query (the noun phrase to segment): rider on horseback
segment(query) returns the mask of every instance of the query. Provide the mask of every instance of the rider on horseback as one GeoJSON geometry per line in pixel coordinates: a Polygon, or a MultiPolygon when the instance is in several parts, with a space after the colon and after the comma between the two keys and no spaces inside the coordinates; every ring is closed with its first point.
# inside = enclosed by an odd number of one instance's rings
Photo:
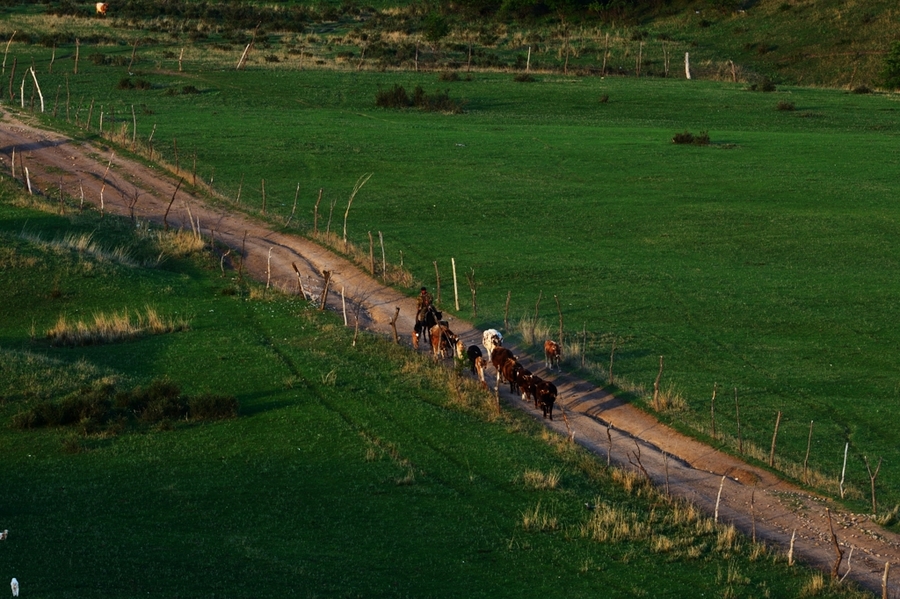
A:
{"type": "Polygon", "coordinates": [[[428,292],[427,288],[423,286],[417,299],[417,305],[416,320],[414,332],[414,345],[418,348],[418,341],[424,331],[428,328],[427,324],[429,313],[435,311],[433,304],[433,296],[428,292]]]}

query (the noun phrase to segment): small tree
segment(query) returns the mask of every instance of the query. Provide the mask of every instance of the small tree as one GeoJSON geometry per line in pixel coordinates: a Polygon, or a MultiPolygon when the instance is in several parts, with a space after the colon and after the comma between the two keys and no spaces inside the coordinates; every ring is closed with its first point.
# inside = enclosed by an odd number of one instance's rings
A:
{"type": "Polygon", "coordinates": [[[891,49],[885,58],[881,73],[882,80],[884,85],[892,89],[896,89],[900,88],[900,41],[895,41],[891,49]]]}

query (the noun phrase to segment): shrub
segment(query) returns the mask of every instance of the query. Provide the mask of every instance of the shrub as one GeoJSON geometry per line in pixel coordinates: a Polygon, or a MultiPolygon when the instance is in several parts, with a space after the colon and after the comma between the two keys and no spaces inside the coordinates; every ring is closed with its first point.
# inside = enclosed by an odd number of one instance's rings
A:
{"type": "Polygon", "coordinates": [[[603,104],[608,103],[609,99],[609,98],[608,94],[604,94],[599,98],[599,102],[603,104]]]}
{"type": "Polygon", "coordinates": [[[795,110],[795,105],[793,102],[783,101],[779,101],[776,106],[777,111],[791,111],[795,110]]]}
{"type": "Polygon", "coordinates": [[[892,45],[891,49],[886,56],[880,73],[884,86],[891,89],[895,89],[900,88],[900,41],[895,41],[892,45]]]}
{"type": "Polygon", "coordinates": [[[863,84],[856,87],[852,90],[853,95],[854,94],[868,94],[872,92],[872,90],[867,86],[863,84]]]}
{"type": "Polygon", "coordinates": [[[400,108],[415,107],[427,111],[437,112],[458,113],[462,112],[462,106],[457,102],[451,99],[448,91],[437,92],[429,96],[420,85],[416,87],[411,98],[402,86],[396,84],[389,90],[379,90],[376,94],[376,106],[384,108],[400,108]]]}
{"type": "Polygon", "coordinates": [[[236,398],[232,396],[217,395],[209,393],[205,393],[190,399],[188,405],[189,417],[193,420],[213,420],[233,418],[238,415],[239,404],[236,398]]]}
{"type": "Polygon", "coordinates": [[[772,92],[776,91],[776,87],[774,83],[767,77],[763,77],[759,82],[751,84],[750,91],[772,92]]]}
{"type": "Polygon", "coordinates": [[[452,82],[459,81],[459,76],[457,72],[453,71],[444,71],[439,74],[439,81],[452,82]]]}
{"type": "Polygon", "coordinates": [[[198,94],[201,92],[195,86],[191,85],[187,85],[182,87],[181,93],[185,95],[192,94],[198,94]]]}
{"type": "Polygon", "coordinates": [[[280,60],[278,56],[274,54],[269,54],[264,56],[264,60],[268,63],[276,63],[280,62],[280,60]]]}
{"type": "Polygon", "coordinates": [[[117,89],[124,90],[138,89],[141,90],[147,90],[151,89],[152,85],[149,81],[142,79],[138,79],[133,81],[128,77],[123,77],[117,84],[117,89]]]}
{"type": "Polygon", "coordinates": [[[171,427],[172,422],[189,418],[194,421],[217,420],[237,417],[239,409],[237,398],[206,393],[192,398],[182,394],[179,385],[167,380],[155,380],[146,387],[139,387],[129,390],[116,391],[113,385],[105,383],[83,388],[57,401],[48,400],[42,401],[15,415],[12,420],[12,427],[19,429],[30,429],[55,426],[78,426],[85,433],[101,430],[121,432],[129,422],[171,427]]]}
{"type": "Polygon", "coordinates": [[[709,145],[710,141],[709,135],[706,131],[702,131],[696,136],[688,131],[684,131],[683,133],[676,133],[671,141],[676,144],[697,145],[709,145]]]}
{"type": "Polygon", "coordinates": [[[408,96],[406,90],[400,85],[396,84],[388,90],[383,90],[379,89],[376,94],[376,106],[383,108],[403,108],[411,106],[412,103],[408,96]]]}
{"type": "Polygon", "coordinates": [[[514,82],[534,82],[537,80],[533,76],[528,73],[519,73],[514,76],[514,82]]]}

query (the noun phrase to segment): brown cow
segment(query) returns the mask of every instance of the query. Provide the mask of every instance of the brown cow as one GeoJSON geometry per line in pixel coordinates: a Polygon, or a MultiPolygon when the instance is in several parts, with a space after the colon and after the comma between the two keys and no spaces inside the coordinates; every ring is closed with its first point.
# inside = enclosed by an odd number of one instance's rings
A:
{"type": "Polygon", "coordinates": [[[96,14],[101,15],[106,15],[108,8],[108,3],[104,2],[97,2],[95,6],[96,14]]]}
{"type": "Polygon", "coordinates": [[[553,369],[554,363],[558,371],[560,367],[561,350],[560,346],[557,342],[550,340],[546,340],[544,345],[545,361],[545,365],[549,371],[553,369]]]}
{"type": "Polygon", "coordinates": [[[509,382],[511,394],[518,394],[518,389],[517,384],[518,374],[523,368],[516,359],[509,359],[504,362],[502,366],[502,374],[504,379],[509,382]]]}
{"type": "Polygon", "coordinates": [[[497,373],[497,383],[495,389],[498,393],[500,383],[504,381],[503,376],[503,370],[504,366],[507,361],[515,361],[515,358],[509,349],[501,347],[495,347],[491,353],[491,362],[497,373]]]}
{"type": "Polygon", "coordinates": [[[473,370],[477,372],[477,375],[481,383],[482,387],[486,390],[489,388],[485,380],[485,371],[487,363],[481,355],[477,355],[473,362],[473,370]]]}
{"type": "Polygon", "coordinates": [[[445,321],[431,327],[430,336],[433,354],[436,359],[451,356],[458,338],[449,328],[445,321]]]}

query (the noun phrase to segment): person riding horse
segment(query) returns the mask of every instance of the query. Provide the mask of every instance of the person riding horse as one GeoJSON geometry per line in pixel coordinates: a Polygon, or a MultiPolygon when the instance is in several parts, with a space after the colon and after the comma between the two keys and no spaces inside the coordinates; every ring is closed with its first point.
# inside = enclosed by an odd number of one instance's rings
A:
{"type": "Polygon", "coordinates": [[[422,287],[417,298],[417,306],[416,321],[414,331],[414,345],[418,349],[418,343],[424,334],[428,334],[432,326],[436,325],[442,317],[442,313],[438,311],[433,304],[433,297],[428,291],[426,287],[422,287]]]}

